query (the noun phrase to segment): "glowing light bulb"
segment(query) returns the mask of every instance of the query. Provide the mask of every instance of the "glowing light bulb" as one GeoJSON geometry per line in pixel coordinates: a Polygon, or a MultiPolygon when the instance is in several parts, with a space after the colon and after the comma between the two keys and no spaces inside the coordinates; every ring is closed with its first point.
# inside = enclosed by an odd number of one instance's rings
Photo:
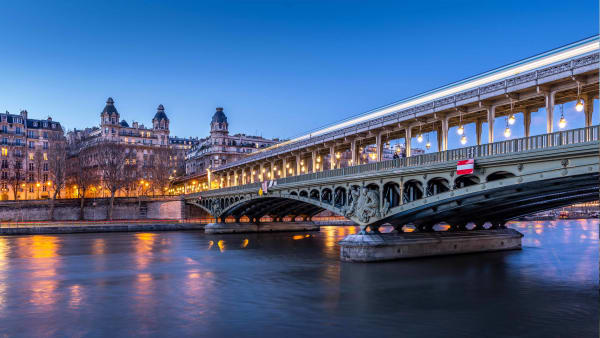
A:
{"type": "Polygon", "coordinates": [[[417,140],[420,144],[423,140],[423,137],[420,133],[417,137],[417,140]]]}
{"type": "Polygon", "coordinates": [[[461,124],[457,130],[458,135],[463,135],[464,133],[464,128],[461,124]]]}
{"type": "Polygon", "coordinates": [[[432,144],[428,141],[425,146],[426,146],[426,149],[430,149],[431,145],[432,144]]]}
{"type": "Polygon", "coordinates": [[[575,106],[575,110],[579,112],[583,111],[584,107],[583,102],[582,103],[581,99],[578,99],[576,104],[575,106]]]}
{"type": "Polygon", "coordinates": [[[508,138],[511,136],[511,131],[509,127],[506,127],[505,132],[504,130],[504,135],[507,139],[508,138]]]}
{"type": "Polygon", "coordinates": [[[460,140],[461,144],[465,145],[467,143],[467,139],[465,135],[463,135],[460,140]]]}
{"type": "Polygon", "coordinates": [[[561,117],[558,123],[559,128],[563,129],[564,128],[566,127],[567,122],[565,118],[563,117],[565,116],[561,116],[561,117]]]}
{"type": "Polygon", "coordinates": [[[507,118],[509,119],[507,120],[509,125],[513,125],[516,121],[516,119],[514,115],[515,114],[509,114],[511,115],[507,118]]]}

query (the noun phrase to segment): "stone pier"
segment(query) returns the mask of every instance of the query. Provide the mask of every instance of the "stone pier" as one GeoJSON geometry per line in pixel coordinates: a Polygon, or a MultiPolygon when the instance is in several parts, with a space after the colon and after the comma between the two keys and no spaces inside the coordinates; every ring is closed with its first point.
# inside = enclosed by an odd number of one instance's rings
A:
{"type": "Polygon", "coordinates": [[[513,229],[491,229],[489,230],[479,230],[452,232],[408,233],[362,234],[349,235],[340,242],[340,257],[342,261],[357,262],[371,262],[410,258],[470,253],[521,249],[521,239],[524,235],[513,229]]]}
{"type": "Polygon", "coordinates": [[[264,223],[210,223],[205,226],[205,233],[210,234],[244,233],[263,232],[272,232],[295,231],[320,231],[320,226],[312,222],[266,222],[264,223]]]}

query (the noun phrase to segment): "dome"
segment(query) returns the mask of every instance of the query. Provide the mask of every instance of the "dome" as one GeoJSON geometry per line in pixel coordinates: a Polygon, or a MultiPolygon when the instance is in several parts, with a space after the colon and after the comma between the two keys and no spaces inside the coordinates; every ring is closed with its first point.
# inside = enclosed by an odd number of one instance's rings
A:
{"type": "Polygon", "coordinates": [[[118,114],[118,112],[114,105],[114,100],[110,97],[109,97],[106,102],[106,106],[104,108],[102,112],[102,114],[106,113],[110,115],[117,114],[118,114]]]}
{"type": "Polygon", "coordinates": [[[128,123],[124,120],[123,119],[120,123],[120,124],[122,127],[126,127],[129,128],[129,127],[128,123]]]}
{"type": "Polygon", "coordinates": [[[215,109],[217,110],[216,111],[215,113],[212,117],[212,119],[211,123],[227,123],[227,118],[225,114],[223,112],[223,108],[219,107],[215,109]]]}
{"type": "Polygon", "coordinates": [[[164,110],[164,106],[161,104],[158,105],[157,111],[153,119],[153,121],[156,120],[161,121],[159,120],[164,120],[168,121],[169,120],[164,110]]]}

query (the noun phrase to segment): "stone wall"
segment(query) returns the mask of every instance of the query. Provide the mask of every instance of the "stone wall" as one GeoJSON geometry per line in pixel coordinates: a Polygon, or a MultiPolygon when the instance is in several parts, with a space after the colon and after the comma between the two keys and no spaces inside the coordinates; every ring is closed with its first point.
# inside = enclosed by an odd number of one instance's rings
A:
{"type": "MultiPolygon", "coordinates": [[[[113,211],[113,220],[155,219],[176,220],[183,219],[184,213],[184,201],[177,197],[169,197],[165,198],[151,198],[140,201],[136,198],[116,198],[113,211]]],[[[31,201],[6,201],[0,202],[0,221],[43,221],[50,220],[50,200],[33,200],[31,201]]],[[[103,220],[107,219],[110,200],[106,198],[98,198],[94,199],[86,199],[84,207],[84,220],[103,220]]],[[[55,200],[54,220],[79,220],[79,199],[55,200]]]]}

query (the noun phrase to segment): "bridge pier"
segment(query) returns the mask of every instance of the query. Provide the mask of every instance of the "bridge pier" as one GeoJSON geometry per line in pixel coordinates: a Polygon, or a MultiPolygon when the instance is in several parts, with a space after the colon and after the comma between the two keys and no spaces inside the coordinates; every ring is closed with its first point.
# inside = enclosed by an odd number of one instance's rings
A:
{"type": "Polygon", "coordinates": [[[253,223],[249,222],[233,222],[231,223],[220,222],[216,223],[210,223],[205,226],[205,234],[219,234],[242,233],[271,232],[303,231],[320,231],[320,226],[312,222],[267,222],[261,223],[257,222],[253,223]]]}
{"type": "Polygon", "coordinates": [[[466,231],[425,232],[403,233],[369,234],[357,234],[349,235],[340,242],[340,260],[351,262],[371,262],[411,258],[445,255],[510,250],[520,250],[522,234],[514,229],[503,229],[476,230],[466,231]]]}

